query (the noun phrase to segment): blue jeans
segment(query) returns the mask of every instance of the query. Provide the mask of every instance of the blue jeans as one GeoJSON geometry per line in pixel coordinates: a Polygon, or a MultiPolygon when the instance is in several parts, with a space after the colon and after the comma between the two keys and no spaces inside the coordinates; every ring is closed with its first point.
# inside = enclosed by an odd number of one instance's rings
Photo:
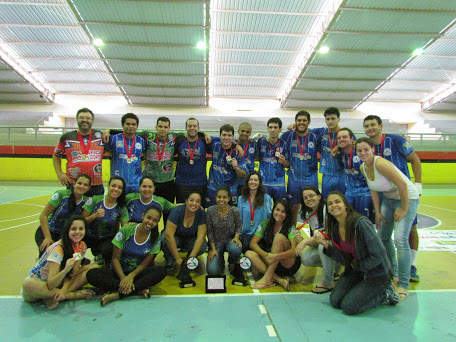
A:
{"type": "Polygon", "coordinates": [[[218,256],[214,256],[211,262],[207,262],[207,271],[208,275],[213,276],[219,275],[223,267],[224,269],[224,264],[225,260],[224,255],[225,251],[228,252],[228,261],[230,265],[237,262],[241,254],[241,248],[239,247],[233,242],[229,238],[229,240],[225,242],[222,246],[216,249],[218,256]]]}
{"type": "Polygon", "coordinates": [[[409,236],[412,225],[416,215],[419,202],[419,199],[409,199],[409,208],[407,214],[398,222],[394,222],[394,210],[401,207],[401,201],[387,198],[384,195],[381,206],[381,213],[386,222],[382,222],[381,227],[379,231],[379,235],[385,247],[389,259],[393,267],[393,274],[399,276],[398,286],[408,290],[410,277],[411,261],[411,255],[409,243],[409,236]],[[391,238],[394,229],[394,244],[391,238]],[[396,259],[395,246],[397,250],[397,262],[396,259]]]}
{"type": "MultiPolygon", "coordinates": [[[[186,255],[189,255],[193,249],[197,237],[196,236],[192,237],[184,237],[176,235],[174,236],[177,248],[183,247],[187,249],[188,250],[188,254],[186,255]]],[[[173,257],[167,246],[165,239],[165,232],[163,229],[161,236],[161,248],[164,254],[164,257],[167,263],[172,261],[173,257]]],[[[206,251],[207,247],[208,246],[206,241],[204,241],[204,242],[199,252],[198,251],[198,256],[202,254],[206,251]]]]}

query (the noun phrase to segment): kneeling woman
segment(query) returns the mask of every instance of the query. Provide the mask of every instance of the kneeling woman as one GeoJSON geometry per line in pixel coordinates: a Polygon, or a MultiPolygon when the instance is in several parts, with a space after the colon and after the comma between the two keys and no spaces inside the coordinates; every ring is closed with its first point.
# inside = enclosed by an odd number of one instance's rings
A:
{"type": "Polygon", "coordinates": [[[331,191],[327,199],[327,207],[326,236],[321,233],[315,234],[315,240],[325,248],[324,253],[345,266],[344,274],[337,283],[330,296],[330,302],[333,307],[342,309],[348,315],[358,314],[382,304],[396,305],[399,301],[399,297],[392,283],[391,265],[387,256],[386,251],[370,220],[353,210],[345,196],[338,191],[331,191]]]}
{"type": "Polygon", "coordinates": [[[129,225],[123,226],[112,241],[113,246],[112,269],[102,268],[90,270],[87,274],[87,278],[90,284],[109,292],[103,295],[100,302],[102,306],[110,302],[129,295],[136,294],[142,295],[145,299],[150,297],[149,288],[163,280],[166,275],[166,269],[163,267],[148,267],[160,251],[160,241],[158,229],[158,223],[161,218],[161,210],[151,205],[144,213],[142,223],[135,225],[129,225]]]}
{"type": "Polygon", "coordinates": [[[24,282],[22,286],[22,295],[25,301],[30,302],[35,302],[39,300],[43,300],[48,309],[55,309],[62,300],[90,299],[94,294],[92,290],[79,290],[83,285],[87,284],[86,273],[92,268],[97,267],[96,264],[81,266],[81,262],[84,257],[87,247],[83,240],[86,230],[86,222],[83,216],[73,216],[66,221],[62,232],[61,239],[50,245],[30,272],[29,276],[24,282]]]}
{"type": "Polygon", "coordinates": [[[165,230],[162,233],[162,246],[167,268],[170,271],[174,269],[174,261],[179,268],[183,260],[179,255],[178,248],[182,247],[189,251],[187,257],[196,257],[204,253],[207,248],[207,244],[205,239],[207,231],[205,211],[201,207],[201,195],[198,193],[191,193],[185,201],[185,205],[179,205],[172,209],[167,222],[165,230]]]}
{"type": "Polygon", "coordinates": [[[222,186],[216,190],[216,201],[217,205],[209,207],[206,214],[207,222],[207,232],[210,249],[207,259],[207,273],[212,276],[219,275],[225,266],[224,252],[228,252],[229,271],[233,271],[242,251],[242,245],[240,239],[240,234],[242,230],[242,224],[240,214],[238,208],[228,204],[231,198],[230,188],[227,186],[222,186]]]}
{"type": "Polygon", "coordinates": [[[254,268],[265,276],[251,286],[255,289],[261,289],[273,286],[277,283],[285,289],[289,291],[289,280],[281,277],[288,277],[294,275],[298,270],[301,264],[300,258],[296,257],[295,252],[296,243],[295,240],[296,230],[292,222],[291,207],[285,199],[277,200],[274,205],[271,218],[262,222],[256,231],[250,243],[251,250],[247,251],[245,255],[250,259],[254,268]]]}

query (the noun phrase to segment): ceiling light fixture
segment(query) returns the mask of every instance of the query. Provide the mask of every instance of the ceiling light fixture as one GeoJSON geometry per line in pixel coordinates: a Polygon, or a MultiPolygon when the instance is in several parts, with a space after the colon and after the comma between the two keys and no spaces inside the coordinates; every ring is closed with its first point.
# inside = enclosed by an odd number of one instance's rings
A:
{"type": "Polygon", "coordinates": [[[412,54],[414,56],[418,56],[423,54],[424,52],[425,51],[421,48],[418,48],[414,50],[412,54]]]}
{"type": "Polygon", "coordinates": [[[105,45],[103,41],[101,40],[103,39],[98,38],[94,38],[96,39],[93,39],[92,43],[96,46],[101,46],[105,45]]]}
{"type": "Polygon", "coordinates": [[[326,46],[322,46],[319,50],[319,53],[324,54],[328,53],[330,49],[328,49],[330,48],[326,46]]]}
{"type": "Polygon", "coordinates": [[[206,45],[204,41],[199,41],[196,46],[197,49],[204,50],[206,49],[206,45]]]}

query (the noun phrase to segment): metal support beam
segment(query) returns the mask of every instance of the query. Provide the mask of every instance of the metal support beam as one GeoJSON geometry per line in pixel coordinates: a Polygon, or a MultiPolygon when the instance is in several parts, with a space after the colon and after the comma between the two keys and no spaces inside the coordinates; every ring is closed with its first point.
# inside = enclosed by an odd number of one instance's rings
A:
{"type": "Polygon", "coordinates": [[[251,10],[229,9],[211,9],[211,12],[218,13],[231,13],[252,14],[257,14],[278,15],[300,16],[322,16],[326,15],[324,13],[314,12],[295,12],[273,11],[269,11],[251,10]]]}
{"type": "Polygon", "coordinates": [[[456,11],[450,10],[426,10],[410,8],[378,8],[356,7],[347,7],[346,6],[338,8],[343,11],[350,11],[373,12],[383,12],[406,13],[412,13],[416,14],[420,13],[427,14],[456,14],[456,11]]]}

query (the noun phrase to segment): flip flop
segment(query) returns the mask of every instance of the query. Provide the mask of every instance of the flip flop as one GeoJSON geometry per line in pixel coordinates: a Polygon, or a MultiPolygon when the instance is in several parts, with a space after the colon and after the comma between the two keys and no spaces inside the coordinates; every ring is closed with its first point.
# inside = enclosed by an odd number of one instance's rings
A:
{"type": "Polygon", "coordinates": [[[402,292],[398,292],[398,293],[400,300],[401,301],[402,301],[408,297],[409,293],[402,292]]]}
{"type": "Polygon", "coordinates": [[[252,289],[256,289],[260,290],[261,289],[265,289],[271,287],[277,286],[278,285],[274,282],[272,282],[268,284],[260,284],[255,282],[251,287],[252,289]]]}
{"type": "Polygon", "coordinates": [[[330,288],[323,286],[316,285],[311,291],[313,293],[318,294],[322,294],[330,292],[334,289],[332,288],[330,288]],[[322,291],[316,291],[316,289],[322,289],[322,291]]]}

